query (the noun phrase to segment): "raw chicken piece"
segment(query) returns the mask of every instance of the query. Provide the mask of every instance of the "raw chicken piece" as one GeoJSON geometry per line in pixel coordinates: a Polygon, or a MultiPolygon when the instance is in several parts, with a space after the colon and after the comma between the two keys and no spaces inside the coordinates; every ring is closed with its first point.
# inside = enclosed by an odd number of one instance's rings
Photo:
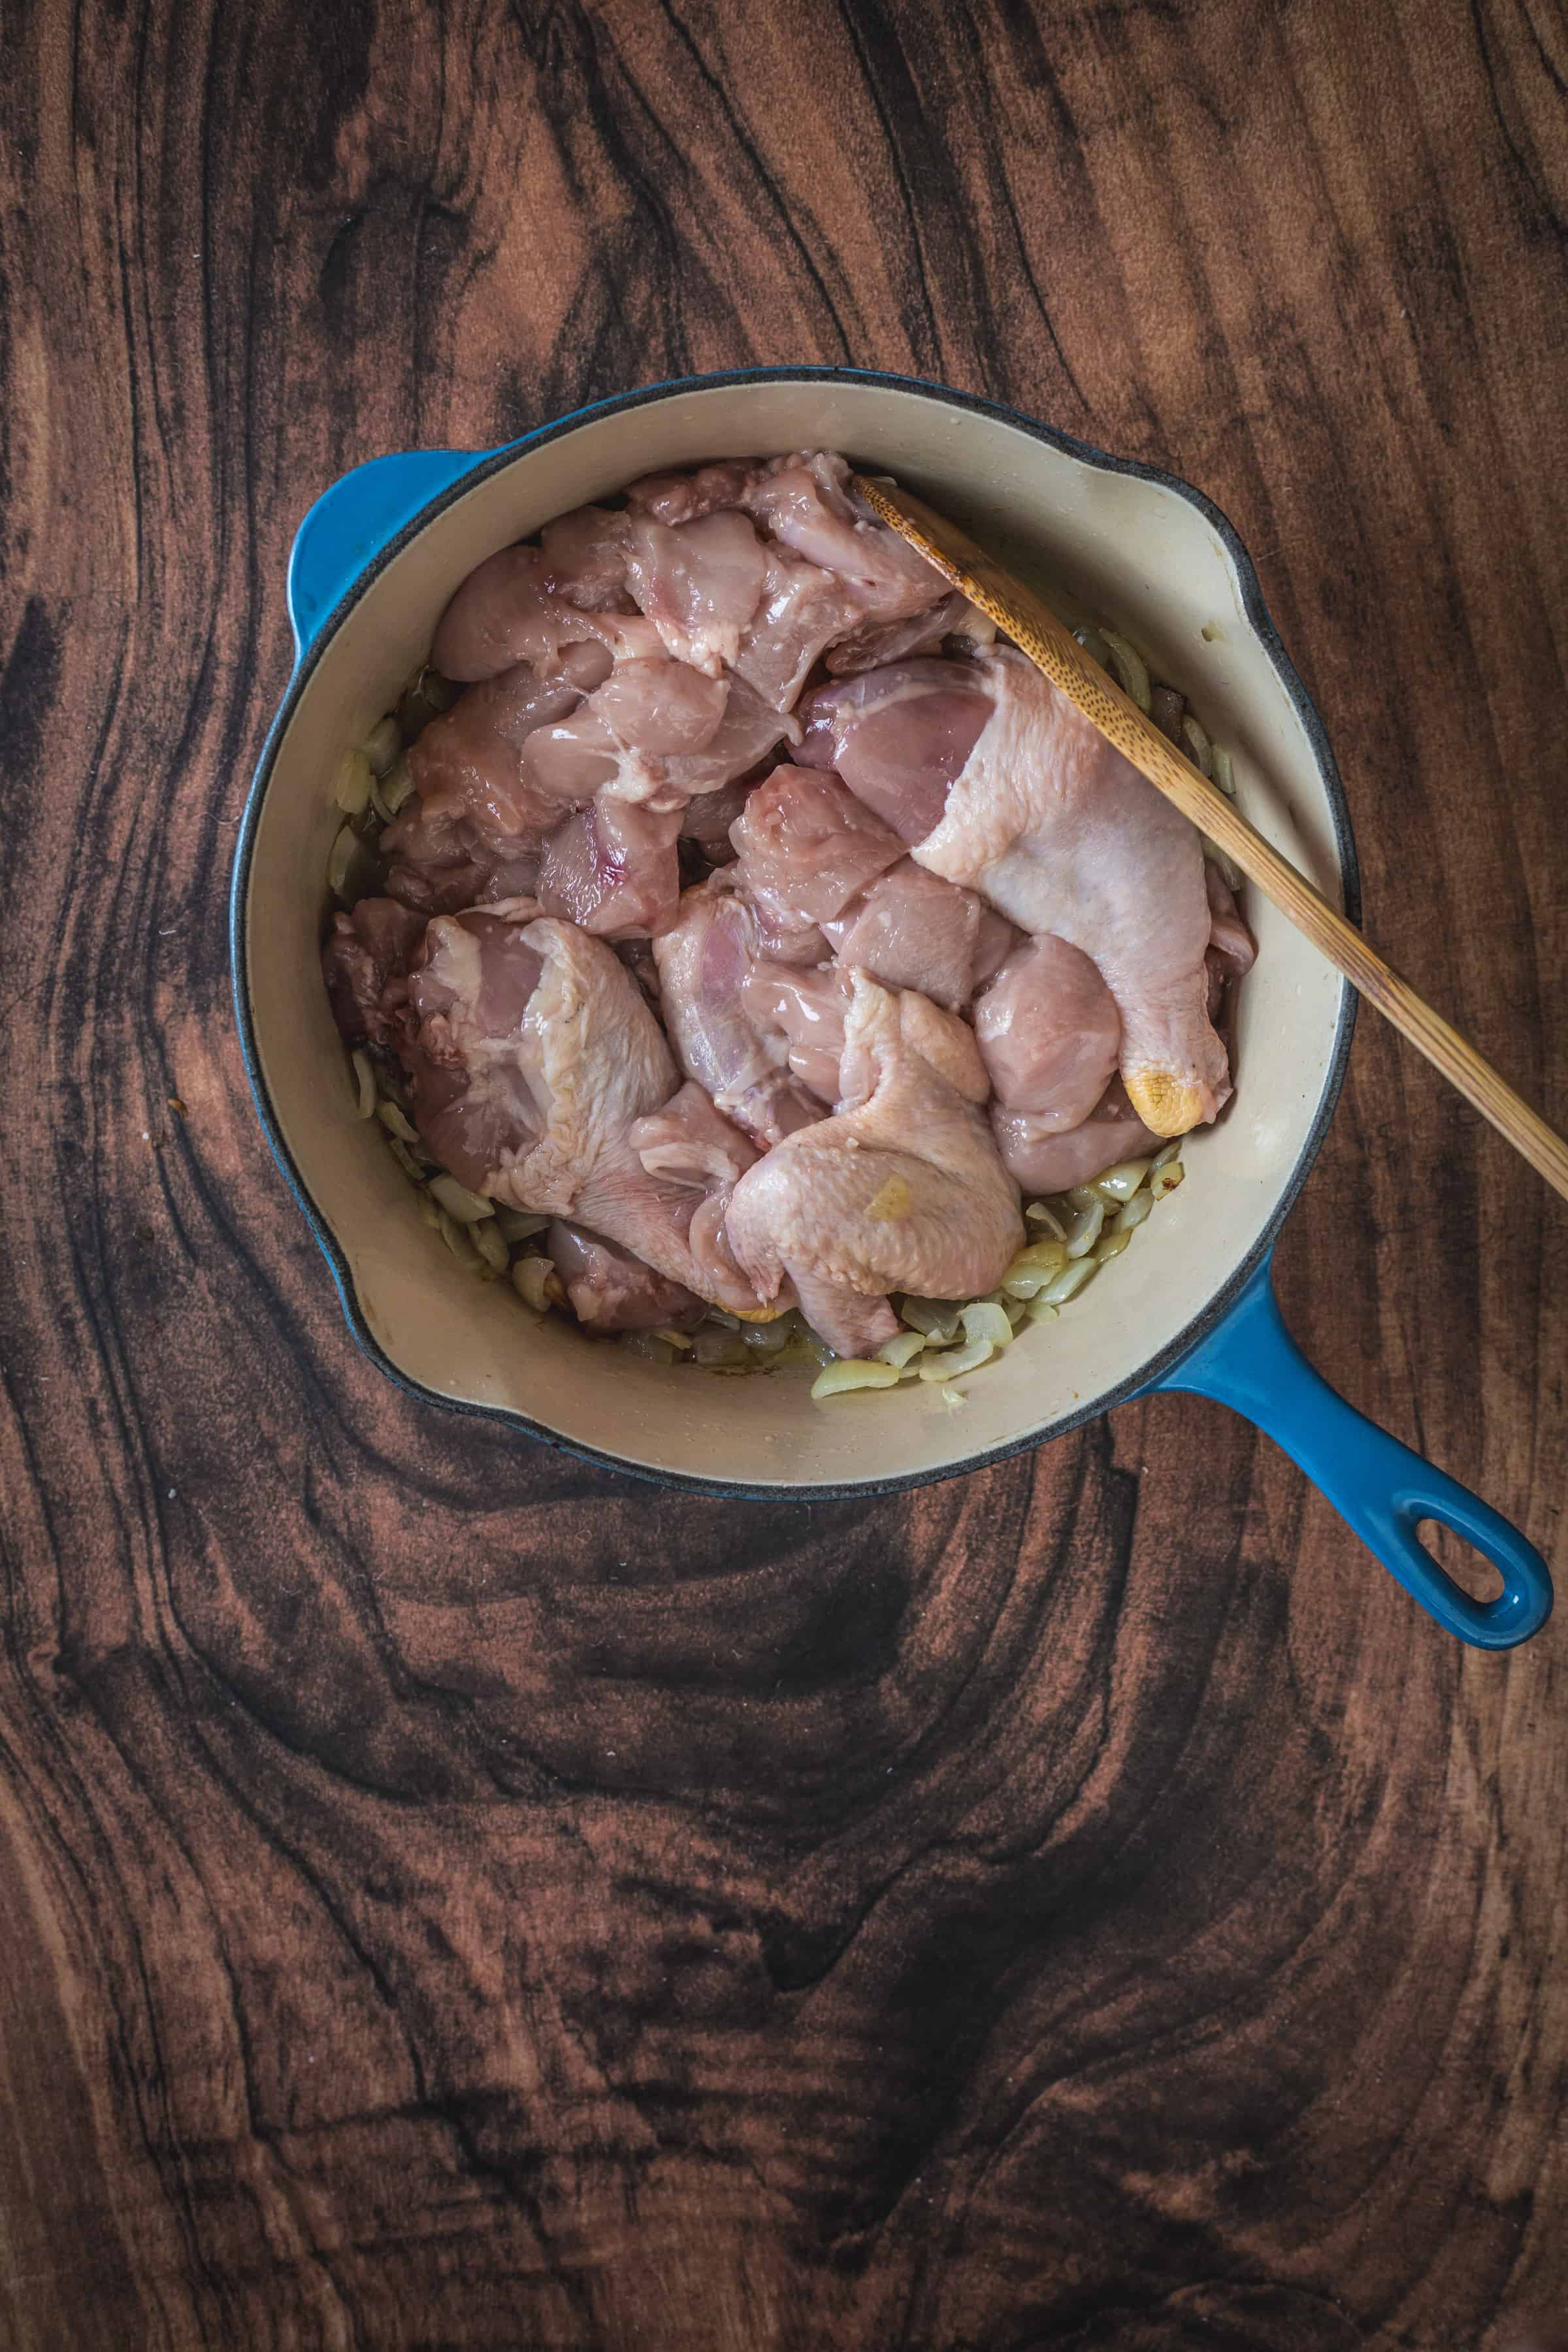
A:
{"type": "Polygon", "coordinates": [[[734,863],[736,855],[731,837],[731,829],[742,812],[752,790],[772,770],[771,761],[763,761],[759,768],[714,791],[694,797],[682,814],[681,838],[692,840],[709,866],[726,866],[734,863]]]}
{"type": "MultiPolygon", "coordinates": [[[[661,1108],[634,1122],[627,1138],[641,1167],[682,1224],[692,1260],[709,1278],[702,1286],[706,1296],[721,1296],[714,1284],[729,1281],[736,1266],[723,1228],[734,1184],[758,1157],[756,1147],[731,1122],[723,1117],[702,1088],[688,1080],[661,1108]]],[[[752,1318],[758,1310],[749,1304],[735,1310],[752,1318]]]]}
{"type": "Polygon", "coordinates": [[[864,1296],[847,1284],[801,1272],[795,1279],[795,1296],[805,1321],[838,1357],[863,1360],[874,1357],[878,1349],[903,1328],[887,1296],[864,1296]]]}
{"type": "Polygon", "coordinates": [[[906,541],[878,519],[857,509],[847,490],[849,469],[842,456],[819,451],[773,461],[746,491],[743,501],[747,511],[780,543],[812,564],[837,576],[851,592],[860,618],[894,622],[928,610],[948,597],[948,583],[906,541]]]}
{"type": "Polygon", "coordinates": [[[1113,999],[1092,960],[1058,936],[1047,934],[1024,943],[1007,958],[993,984],[976,1001],[973,1015],[979,1046],[997,1100],[1005,1108],[1031,1114],[1042,1131],[1075,1129],[1090,1116],[1117,1067],[1121,1025],[1113,999]]]}
{"type": "Polygon", "coordinates": [[[717,679],[735,661],[742,637],[763,597],[768,562],[755,530],[744,514],[720,511],[672,528],[646,515],[629,519],[626,579],[640,610],[653,622],[668,654],[717,679]]]}
{"type": "Polygon", "coordinates": [[[1076,1128],[1063,1131],[1044,1118],[994,1104],[991,1114],[993,1131],[1005,1165],[1026,1194],[1033,1196],[1061,1192],[1093,1180],[1109,1167],[1156,1152],[1162,1140],[1139,1119],[1120,1077],[1115,1077],[1089,1118],[1076,1128]]]}
{"type": "MultiPolygon", "coordinates": [[[[990,1094],[990,1082],[972,1028],[960,1017],[946,1012],[916,991],[904,991],[897,998],[903,1044],[919,1055],[947,1085],[974,1105],[984,1106],[990,1094]]],[[[854,1082],[841,1065],[841,1085],[846,1099],[855,1093],[854,1082]]]]}
{"type": "Polygon", "coordinates": [[[750,969],[741,989],[741,1006],[755,1035],[775,1055],[781,1045],[790,1070],[802,1087],[827,1110],[837,1102],[839,1090],[839,1069],[845,1043],[845,1024],[853,992],[850,976],[836,965],[811,967],[789,966],[763,957],[750,969]]]}
{"type": "Polygon", "coordinates": [[[822,1115],[822,1107],[794,1081],[787,1067],[787,1046],[781,1034],[768,1037],[759,1032],[747,1010],[743,992],[747,978],[765,952],[753,908],[729,887],[729,872],[682,894],[675,925],[654,943],[663,1014],[671,1045],[683,1070],[710,1096],[721,1112],[764,1147],[822,1115]]]}
{"type": "Polygon", "coordinates": [[[907,662],[820,687],[802,702],[797,712],[805,731],[794,757],[802,764],[835,770],[850,791],[910,845],[922,841],[941,821],[949,793],[993,715],[993,693],[977,662],[923,660],[907,662]]]}
{"type": "Polygon", "coordinates": [[[647,937],[635,936],[630,940],[615,943],[615,952],[626,970],[631,972],[646,1000],[658,1016],[659,1009],[659,982],[650,941],[647,937]]]}
{"type": "Polygon", "coordinates": [[[942,821],[916,850],[919,862],[949,879],[978,887],[1012,919],[1035,933],[1053,932],[1092,955],[1121,1015],[1121,1071],[1133,1108],[1152,1131],[1171,1137],[1214,1118],[1230,1093],[1225,1048],[1207,1020],[1205,956],[1211,927],[1200,835],[1024,656],[1009,649],[976,659],[995,698],[992,718],[949,794],[942,821]]]}
{"type": "Polygon", "coordinates": [[[626,799],[646,800],[656,797],[663,777],[662,761],[668,755],[700,751],[710,741],[725,714],[728,688],[676,659],[661,655],[618,664],[566,720],[537,730],[524,752],[524,772],[540,789],[563,800],[583,800],[611,785],[626,799]]]}
{"type": "MultiPolygon", "coordinates": [[[[672,525],[646,511],[633,516],[627,579],[643,614],[654,622],[668,652],[718,677],[728,665],[776,710],[788,710],[811,667],[826,646],[858,628],[868,617],[900,617],[937,599],[930,569],[882,526],[859,523],[844,501],[842,516],[833,511],[808,466],[758,474],[750,489],[728,469],[721,469],[720,489],[738,493],[776,536],[765,547],[747,516],[728,504],[706,507],[700,493],[693,493],[694,518],[672,525]],[[829,568],[810,550],[829,547],[852,569],[829,568]],[[918,590],[910,585],[910,565],[921,575],[918,590]]],[[[662,500],[668,511],[679,507],[673,496],[662,500]]]]}
{"type": "Polygon", "coordinates": [[[1240,979],[1252,968],[1257,953],[1255,942],[1238,910],[1237,900],[1217,866],[1210,860],[1205,860],[1204,876],[1211,921],[1208,947],[1209,955],[1219,963],[1225,977],[1240,979]]]}
{"type": "Polygon", "coordinates": [[[548,1250],[576,1319],[590,1330],[607,1332],[669,1328],[693,1329],[708,1312],[706,1301],[647,1266],[617,1244],[563,1220],[556,1220],[548,1230],[548,1250]]]}
{"type": "Polygon", "coordinates": [[[538,787],[523,768],[522,750],[531,734],[573,711],[582,697],[564,678],[542,684],[523,663],[462,694],[450,710],[426,726],[407,755],[416,796],[382,835],[382,851],[392,862],[387,886],[392,896],[425,911],[453,911],[489,895],[510,896],[531,889],[542,843],[574,803],[538,787]]]}
{"type": "Polygon", "coordinates": [[[536,891],[542,913],[574,921],[593,935],[613,940],[654,937],[673,921],[679,896],[678,841],[682,818],[679,809],[662,814],[603,793],[588,807],[566,818],[545,842],[536,891]]]}
{"type": "Polygon", "coordinates": [[[756,1313],[760,1302],[730,1255],[721,1229],[728,1187],[715,1193],[648,1172],[633,1139],[637,1122],[668,1104],[677,1088],[677,1074],[657,1021],[612,949],[569,924],[544,919],[522,922],[471,912],[433,919],[426,932],[424,964],[412,974],[400,1047],[411,1079],[416,1121],[433,1153],[466,1184],[507,1204],[569,1218],[616,1242],[667,1277],[738,1313],[756,1313]]]}
{"type": "Polygon", "coordinates": [[[404,853],[389,866],[387,890],[424,919],[436,913],[454,913],[467,908],[531,898],[536,887],[541,860],[539,853],[520,850],[510,855],[464,842],[462,828],[417,827],[416,823],[403,834],[404,853]]]}
{"type": "Polygon", "coordinates": [[[1205,859],[1205,877],[1211,915],[1211,932],[1205,958],[1207,982],[1206,1008],[1209,1019],[1226,1044],[1228,1059],[1235,1059],[1231,1033],[1234,1004],[1227,1005],[1227,991],[1233,980],[1237,982],[1252,968],[1257,950],[1249,930],[1238,913],[1236,898],[1216,865],[1205,859]]]}
{"type": "Polygon", "coordinates": [[[752,792],[731,835],[738,857],[738,884],[775,919],[790,925],[819,924],[840,914],[867,884],[901,860],[902,844],[832,776],[797,766],[782,765],[752,792]]]}
{"type": "Polygon", "coordinates": [[[1174,1135],[1214,1117],[1230,1092],[1225,1052],[1207,1018],[1204,955],[1210,931],[1200,836],[1022,655],[1009,648],[965,662],[910,664],[823,688],[811,698],[802,757],[833,761],[847,784],[913,844],[918,862],[945,878],[976,889],[1025,930],[1055,933],[1092,955],[1115,1001],[1121,1023],[1121,1070],[1138,1114],[1157,1132],[1174,1135]]]}
{"type": "Polygon", "coordinates": [[[948,600],[947,583],[879,518],[858,510],[847,492],[848,466],[840,455],[816,451],[763,460],[725,460],[699,469],[694,475],[653,475],[632,486],[627,494],[630,509],[667,525],[687,525],[726,509],[744,512],[762,527],[778,551],[832,578],[847,595],[841,618],[841,633],[902,621],[948,600]]]}
{"type": "Polygon", "coordinates": [[[572,510],[545,526],[541,535],[542,562],[538,568],[539,585],[583,611],[627,613],[635,608],[627,591],[628,517],[623,512],[590,505],[572,510]]]}
{"type": "Polygon", "coordinates": [[[680,1184],[709,1189],[733,1184],[760,1156],[756,1147],[717,1108],[700,1087],[688,1080],[661,1109],[637,1121],[631,1130],[632,1145],[647,1172],[680,1184]]]}
{"type": "Polygon", "coordinates": [[[960,633],[961,625],[974,611],[961,592],[954,592],[927,610],[890,622],[879,619],[865,623],[828,649],[825,664],[832,677],[849,676],[912,657],[940,655],[948,636],[960,633]]]}
{"type": "Polygon", "coordinates": [[[364,1041],[382,1047],[391,1044],[393,1016],[406,999],[406,971],[426,929],[426,917],[388,898],[362,898],[349,913],[335,913],[321,955],[331,1010],[342,1037],[351,1045],[364,1041]]]}
{"type": "Polygon", "coordinates": [[[840,1112],[784,1139],[740,1180],[730,1204],[726,1230],[737,1257],[764,1297],[773,1297],[786,1276],[795,1282],[805,1310],[831,1345],[862,1346],[864,1333],[836,1327],[816,1286],[824,1284],[873,1300],[897,1289],[945,1297],[972,1298],[994,1286],[1023,1239],[1016,1187],[1003,1168],[982,1112],[931,1065],[921,1046],[928,1016],[951,1021],[914,995],[897,996],[856,973],[840,1065],[840,1112]]]}
{"type": "Polygon", "coordinates": [[[1016,943],[1016,930],[974,894],[940,879],[906,857],[874,882],[837,917],[824,919],[822,927],[844,967],[862,969],[887,987],[914,989],[955,1013],[968,1004],[977,986],[994,973],[1016,943]]]}
{"type": "Polygon", "coordinates": [[[756,460],[745,458],[715,462],[689,474],[675,472],[649,475],[632,484],[626,493],[628,508],[635,514],[647,514],[668,525],[679,525],[699,519],[721,509],[742,509],[747,490],[759,470],[756,460]]]}
{"type": "Polygon", "coordinates": [[[764,574],[762,597],[750,625],[742,634],[732,667],[767,704],[782,712],[793,709],[806,677],[826,648],[858,625],[864,614],[855,590],[836,576],[772,543],[764,551],[764,574]]]}
{"type": "Polygon", "coordinates": [[[739,678],[711,679],[684,663],[663,656],[618,664],[608,678],[563,720],[537,730],[524,754],[525,773],[541,790],[568,800],[581,800],[601,791],[662,808],[679,807],[698,794],[723,789],[738,775],[755,768],[782,741],[799,734],[794,719],[772,710],[739,678]]]}
{"type": "Polygon", "coordinates": [[[432,651],[433,665],[445,677],[462,683],[486,679],[525,660],[543,677],[559,672],[568,649],[585,643],[602,648],[615,658],[631,658],[661,651],[657,627],[638,614],[603,609],[602,564],[588,564],[585,593],[595,601],[586,608],[548,586],[550,580],[567,577],[567,566],[552,562],[545,550],[514,545],[482,562],[458,589],[437,625],[432,651]]]}
{"type": "MultiPolygon", "coordinates": [[[[805,1089],[830,1108],[843,1091],[842,1066],[849,1010],[854,1001],[854,973],[835,963],[810,969],[793,968],[764,959],[752,968],[742,988],[742,1005],[756,1034],[774,1055],[781,1040],[792,1071],[805,1089]]],[[[983,1105],[991,1090],[973,1033],[963,1020],[939,1007],[917,992],[908,991],[899,999],[904,1040],[965,1098],[983,1105]]]]}

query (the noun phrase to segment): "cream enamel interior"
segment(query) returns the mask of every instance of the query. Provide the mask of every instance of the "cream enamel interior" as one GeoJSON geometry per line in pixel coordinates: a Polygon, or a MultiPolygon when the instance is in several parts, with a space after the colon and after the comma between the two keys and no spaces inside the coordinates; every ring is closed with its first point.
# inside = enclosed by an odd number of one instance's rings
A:
{"type": "Polygon", "coordinates": [[[1339,904],[1342,898],[1331,804],[1301,719],[1246,617],[1226,547],[1193,505],[1166,488],[1101,469],[938,395],[874,383],[776,382],[691,388],[585,420],[460,495],[385,567],[347,614],[310,677],[279,745],[256,828],[248,885],[246,980],[259,1066],[288,1150],[346,1259],[366,1325],[405,1376],[448,1398],[516,1412],[563,1437],[645,1469],[752,1486],[840,1486],[934,1473],[1041,1433],[1125,1385],[1198,1318],[1264,1232],[1307,1142],[1331,1074],[1343,982],[1281,917],[1248,893],[1260,961],[1241,992],[1237,1097],[1222,1122],[1187,1145],[1187,1178],[1056,1324],[1026,1328],[1005,1357],[968,1381],[961,1410],[921,1385],[813,1402],[799,1372],[742,1380],[657,1367],[528,1311],[509,1288],[467,1276],[425,1224],[375,1127],[359,1123],[317,966],[335,761],[363,736],[426,653],[446,599],[479,560],[577,503],[610,494],[641,472],[719,457],[825,445],[900,478],[1012,561],[1128,628],[1232,752],[1244,812],[1339,904]]]}

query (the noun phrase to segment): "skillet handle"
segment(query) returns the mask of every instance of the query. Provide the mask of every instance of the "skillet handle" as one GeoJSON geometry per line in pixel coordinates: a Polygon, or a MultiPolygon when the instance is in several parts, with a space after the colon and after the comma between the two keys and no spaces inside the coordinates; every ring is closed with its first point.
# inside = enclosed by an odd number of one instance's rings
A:
{"type": "Polygon", "coordinates": [[[479,462],[483,452],[425,451],[384,456],[356,467],[331,485],[307,512],[296,533],[289,562],[287,595],[299,659],[352,585],[386,544],[456,480],[479,462]]]}
{"type": "Polygon", "coordinates": [[[1266,1259],[1222,1324],[1152,1387],[1193,1391],[1222,1402],[1267,1432],[1295,1460],[1377,1557],[1436,1622],[1462,1641],[1489,1651],[1510,1648],[1530,1638],[1544,1625],[1552,1606],[1552,1579],[1542,1557],[1516,1528],[1459,1484],[1364,1417],[1331,1389],[1302,1355],[1285,1327],[1273,1289],[1270,1261],[1266,1259]],[[1483,1603],[1465,1592],[1418,1541],[1415,1527],[1428,1517],[1445,1523],[1489,1559],[1503,1578],[1503,1591],[1483,1603]]]}

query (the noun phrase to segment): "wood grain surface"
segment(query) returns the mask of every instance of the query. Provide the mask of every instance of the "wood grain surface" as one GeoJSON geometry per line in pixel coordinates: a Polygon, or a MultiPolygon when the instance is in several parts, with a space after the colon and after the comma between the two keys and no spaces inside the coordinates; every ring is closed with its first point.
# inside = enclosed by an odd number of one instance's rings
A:
{"type": "MultiPolygon", "coordinates": [[[[1561,1631],[1507,1660],[1465,1654],[1415,1611],[1266,1441],[1194,1398],[1138,1403],[1026,1460],[901,1499],[766,1509],[664,1496],[404,1399],[359,1357],[251,1114],[228,1006],[224,901],[236,814],[289,659],[282,583],[292,528],[335,473],[382,449],[496,442],[598,394],[711,365],[839,359],[937,376],[1194,479],[1237,520],[1342,759],[1378,941],[1559,1127],[1568,1116],[1563,372],[1568,35],[1552,0],[1114,0],[1035,9],[947,0],[15,0],[5,17],[0,333],[5,1279],[0,1301],[5,1608],[0,1689],[0,2342],[24,2352],[324,2347],[1321,2352],[1542,2344],[1568,2300],[1568,1709],[1561,1631]]],[[[1517,1518],[1563,1572],[1568,1223],[1532,1173],[1377,1023],[1362,1022],[1343,1107],[1279,1252],[1288,1315],[1347,1394],[1517,1518]]]]}

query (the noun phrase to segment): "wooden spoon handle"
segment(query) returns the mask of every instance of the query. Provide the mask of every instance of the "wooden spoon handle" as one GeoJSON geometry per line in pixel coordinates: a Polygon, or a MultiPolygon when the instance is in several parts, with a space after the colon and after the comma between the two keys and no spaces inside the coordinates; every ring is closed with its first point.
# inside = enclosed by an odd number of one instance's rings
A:
{"type": "Polygon", "coordinates": [[[1220,847],[1284,914],[1514,1147],[1561,1195],[1568,1200],[1568,1146],[1458,1032],[1438,1015],[1300,871],[1263,837],[1103,671],[1040,596],[1005,570],[958,527],[907,491],[860,475],[851,484],[862,499],[1016,643],[1149,781],[1220,847]]]}

